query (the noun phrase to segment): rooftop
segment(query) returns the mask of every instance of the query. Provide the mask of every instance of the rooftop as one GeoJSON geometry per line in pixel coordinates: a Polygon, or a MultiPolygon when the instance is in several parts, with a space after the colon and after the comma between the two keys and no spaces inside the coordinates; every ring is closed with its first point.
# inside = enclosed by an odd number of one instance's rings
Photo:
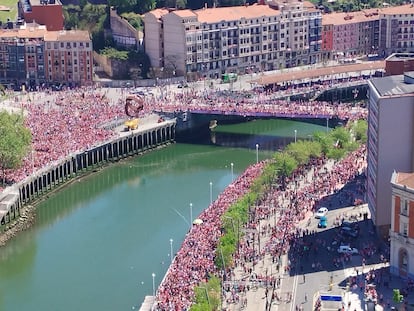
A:
{"type": "Polygon", "coordinates": [[[30,5],[34,6],[47,5],[62,5],[60,1],[61,0],[53,0],[55,1],[47,0],[29,0],[30,5]]]}
{"type": "Polygon", "coordinates": [[[387,56],[386,61],[395,61],[410,60],[414,60],[414,53],[392,53],[388,58],[387,56]]]}
{"type": "Polygon", "coordinates": [[[414,173],[410,173],[394,172],[393,176],[392,177],[394,182],[399,185],[408,187],[409,188],[414,189],[414,173]]]}
{"type": "Polygon", "coordinates": [[[169,10],[164,8],[157,8],[159,9],[155,9],[150,12],[152,14],[158,19],[159,19],[163,16],[169,13],[169,10]]]}
{"type": "MultiPolygon", "coordinates": [[[[229,7],[222,7],[202,8],[194,11],[188,9],[171,11],[171,14],[174,14],[182,18],[191,17],[197,17],[198,22],[203,23],[218,23],[222,21],[238,21],[242,18],[249,19],[253,19],[279,15],[280,11],[266,4],[262,5],[256,3],[252,5],[235,6],[229,7]]],[[[156,17],[160,18],[169,12],[167,9],[155,9],[150,12],[156,17]]],[[[317,10],[311,2],[307,1],[303,1],[303,9],[312,12],[317,10]]]]}
{"type": "Polygon", "coordinates": [[[272,8],[268,5],[263,5],[253,4],[253,5],[226,7],[207,8],[194,11],[198,17],[198,21],[204,23],[211,23],[223,21],[237,21],[243,18],[248,19],[259,18],[267,16],[275,16],[280,14],[280,11],[272,8]]]}
{"type": "Polygon", "coordinates": [[[367,9],[367,10],[352,12],[346,13],[348,12],[339,12],[326,14],[322,15],[322,25],[341,25],[359,23],[363,22],[367,22],[379,19],[379,9],[367,9]]]}
{"type": "Polygon", "coordinates": [[[394,76],[389,76],[378,78],[374,78],[370,80],[371,84],[380,95],[382,97],[388,97],[406,95],[413,95],[414,91],[414,84],[406,83],[404,75],[392,75],[394,76]]]}
{"type": "Polygon", "coordinates": [[[0,38],[43,38],[45,34],[47,31],[45,27],[26,27],[28,28],[14,29],[0,29],[0,38]]]}
{"type": "Polygon", "coordinates": [[[414,6],[410,4],[406,4],[404,5],[389,7],[380,9],[380,13],[383,15],[395,15],[404,14],[402,15],[414,14],[414,6]]]}
{"type": "Polygon", "coordinates": [[[64,30],[60,31],[50,31],[46,32],[44,37],[45,41],[52,41],[67,42],[71,42],[75,41],[80,42],[89,42],[91,39],[88,31],[82,30],[64,30]]]}

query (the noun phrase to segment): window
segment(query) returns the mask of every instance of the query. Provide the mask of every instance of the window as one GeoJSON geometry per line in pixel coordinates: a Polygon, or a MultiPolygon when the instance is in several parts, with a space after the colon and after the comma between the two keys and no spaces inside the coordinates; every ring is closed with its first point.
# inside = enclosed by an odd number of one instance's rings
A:
{"type": "Polygon", "coordinates": [[[408,212],[409,200],[405,199],[402,199],[401,202],[401,214],[407,216],[408,216],[408,212]]]}
{"type": "Polygon", "coordinates": [[[402,223],[401,230],[401,234],[406,237],[408,236],[408,224],[406,223],[402,223]]]}

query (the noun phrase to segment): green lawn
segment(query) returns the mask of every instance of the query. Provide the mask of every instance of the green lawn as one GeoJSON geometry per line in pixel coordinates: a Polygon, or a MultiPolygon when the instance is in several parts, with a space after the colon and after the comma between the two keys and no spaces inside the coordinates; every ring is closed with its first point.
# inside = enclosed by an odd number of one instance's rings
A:
{"type": "Polygon", "coordinates": [[[5,6],[10,8],[10,11],[0,11],[0,21],[5,22],[6,22],[8,18],[13,21],[15,21],[17,17],[17,0],[1,0],[0,2],[0,6],[5,6]]]}

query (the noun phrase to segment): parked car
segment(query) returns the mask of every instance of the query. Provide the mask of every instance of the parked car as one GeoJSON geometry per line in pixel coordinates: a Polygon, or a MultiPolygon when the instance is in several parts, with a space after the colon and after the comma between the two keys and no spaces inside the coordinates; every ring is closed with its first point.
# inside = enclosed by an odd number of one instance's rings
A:
{"type": "Polygon", "coordinates": [[[341,227],[340,233],[345,236],[351,237],[354,238],[358,237],[359,233],[359,231],[349,227],[341,227]]]}
{"type": "Polygon", "coordinates": [[[322,207],[320,208],[319,208],[315,214],[315,218],[320,218],[324,216],[326,216],[327,212],[328,214],[328,209],[326,207],[322,207]]]}
{"type": "Polygon", "coordinates": [[[178,84],[178,88],[187,88],[188,86],[189,85],[185,82],[182,82],[178,84]]]}
{"type": "Polygon", "coordinates": [[[347,227],[355,230],[359,230],[359,228],[358,223],[354,222],[343,221],[341,225],[342,228],[347,227]]]}
{"type": "Polygon", "coordinates": [[[338,253],[345,254],[351,254],[349,255],[357,254],[359,253],[358,249],[354,248],[352,248],[348,245],[341,245],[337,250],[338,253]]]}

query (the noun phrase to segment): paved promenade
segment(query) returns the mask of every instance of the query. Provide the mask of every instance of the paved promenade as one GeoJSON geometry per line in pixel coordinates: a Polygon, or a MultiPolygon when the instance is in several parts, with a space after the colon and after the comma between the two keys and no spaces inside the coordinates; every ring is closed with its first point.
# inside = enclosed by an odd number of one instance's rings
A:
{"type": "MultiPolygon", "coordinates": [[[[267,210],[274,205],[279,207],[272,213],[260,218],[257,223],[260,239],[251,235],[252,230],[247,229],[244,242],[248,240],[253,241],[256,254],[252,260],[237,259],[237,264],[226,284],[228,285],[224,305],[224,310],[246,310],[250,311],[265,310],[290,311],[305,310],[347,310],[351,311],[374,310],[391,310],[395,305],[392,300],[392,288],[403,290],[407,287],[406,281],[399,278],[390,276],[388,269],[388,245],[375,236],[367,205],[356,206],[345,201],[351,191],[357,192],[361,181],[351,181],[351,185],[347,185],[330,198],[330,209],[328,213],[329,224],[327,229],[319,229],[317,225],[318,221],[312,212],[307,212],[303,220],[296,222],[296,239],[283,254],[278,257],[270,251],[271,231],[279,222],[281,213],[285,210],[292,208],[292,203],[287,197],[279,196],[274,202],[275,196],[269,196],[261,205],[267,210]],[[338,257],[336,251],[337,245],[331,244],[332,237],[337,233],[340,220],[356,221],[361,228],[359,238],[350,245],[359,248],[360,254],[348,257],[338,257]],[[366,301],[368,285],[372,281],[375,285],[378,304],[371,310],[366,301]],[[319,309],[315,308],[321,294],[341,297],[342,302],[323,302],[319,309]],[[304,245],[311,247],[308,251],[301,251],[304,245]],[[230,290],[231,286],[237,290],[230,290]],[[368,217],[362,217],[366,213],[368,217]]],[[[304,189],[313,181],[315,174],[313,167],[304,177],[290,183],[285,191],[297,193],[304,189]]],[[[329,161],[315,173],[322,177],[334,168],[334,161],[329,161]]],[[[413,310],[414,297],[406,297],[405,310],[413,310]]]]}

